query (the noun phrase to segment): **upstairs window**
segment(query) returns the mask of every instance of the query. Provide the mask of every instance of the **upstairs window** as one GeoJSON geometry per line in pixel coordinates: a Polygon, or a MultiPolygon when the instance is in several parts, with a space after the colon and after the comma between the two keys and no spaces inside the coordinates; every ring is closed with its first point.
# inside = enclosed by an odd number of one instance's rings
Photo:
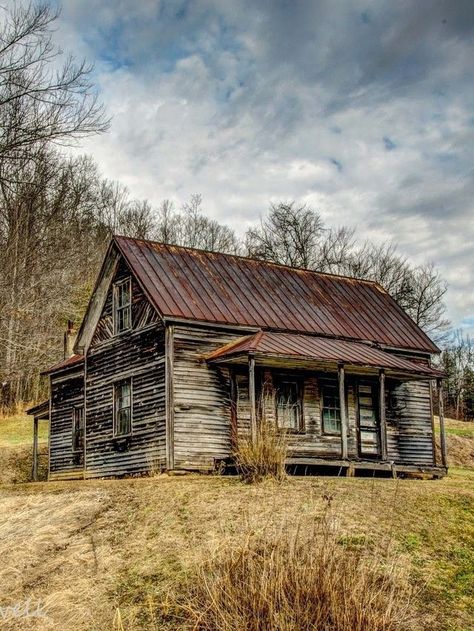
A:
{"type": "Polygon", "coordinates": [[[321,387],[322,422],[323,433],[328,434],[341,434],[341,415],[339,391],[339,386],[337,381],[332,382],[322,382],[321,387]]]}
{"type": "Polygon", "coordinates": [[[114,284],[113,293],[113,308],[114,330],[115,334],[118,334],[131,328],[131,279],[128,278],[114,284]]]}
{"type": "Polygon", "coordinates": [[[275,377],[276,393],[276,397],[275,401],[277,426],[282,429],[297,431],[303,430],[303,420],[301,400],[302,390],[302,383],[297,379],[289,377],[275,377]]]}
{"type": "Polygon", "coordinates": [[[72,442],[72,446],[73,452],[82,452],[84,447],[84,407],[79,406],[74,408],[73,409],[73,425],[72,442]]]}
{"type": "Polygon", "coordinates": [[[129,379],[114,384],[114,436],[124,436],[130,434],[132,429],[132,403],[131,380],[129,379]]]}

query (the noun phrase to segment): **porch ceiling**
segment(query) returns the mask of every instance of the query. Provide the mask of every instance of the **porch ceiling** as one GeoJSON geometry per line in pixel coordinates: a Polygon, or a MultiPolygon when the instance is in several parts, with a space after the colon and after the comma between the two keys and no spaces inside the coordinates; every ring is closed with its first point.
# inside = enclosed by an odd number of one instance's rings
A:
{"type": "Polygon", "coordinates": [[[270,365],[291,365],[298,367],[336,366],[339,362],[365,372],[377,369],[385,369],[391,373],[420,378],[436,378],[443,377],[444,373],[414,361],[406,359],[367,344],[313,336],[259,331],[253,335],[243,337],[214,351],[206,356],[207,361],[217,363],[244,363],[249,355],[253,355],[259,363],[270,365]]]}

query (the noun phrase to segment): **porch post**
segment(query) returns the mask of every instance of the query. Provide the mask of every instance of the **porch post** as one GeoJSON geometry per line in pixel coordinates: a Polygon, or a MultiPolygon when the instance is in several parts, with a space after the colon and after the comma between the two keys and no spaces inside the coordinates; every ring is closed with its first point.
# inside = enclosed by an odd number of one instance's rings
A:
{"type": "Polygon", "coordinates": [[[441,450],[441,462],[444,467],[447,467],[447,450],[445,430],[444,417],[444,409],[443,390],[442,379],[438,379],[437,383],[439,413],[440,436],[441,450]]]}
{"type": "Polygon", "coordinates": [[[257,438],[257,429],[256,406],[255,378],[255,359],[253,355],[249,354],[248,360],[249,376],[249,392],[250,410],[250,414],[251,434],[252,442],[255,443],[257,438]]]}
{"type": "Polygon", "coordinates": [[[385,372],[382,368],[379,372],[379,416],[380,420],[381,440],[381,452],[382,460],[387,460],[388,456],[387,433],[386,421],[385,396],[385,372]]]}
{"type": "Polygon", "coordinates": [[[345,372],[343,364],[339,364],[338,367],[339,394],[341,423],[341,456],[343,460],[348,459],[348,425],[345,401],[345,372]]]}
{"type": "Polygon", "coordinates": [[[38,481],[38,418],[34,415],[33,428],[34,432],[33,433],[33,454],[32,473],[32,477],[33,481],[38,481]]]}

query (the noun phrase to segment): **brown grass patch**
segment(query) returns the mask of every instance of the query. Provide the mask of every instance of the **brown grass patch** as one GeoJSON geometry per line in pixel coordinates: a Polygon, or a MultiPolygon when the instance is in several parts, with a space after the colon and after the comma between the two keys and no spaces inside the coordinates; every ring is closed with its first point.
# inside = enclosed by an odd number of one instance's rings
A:
{"type": "Polygon", "coordinates": [[[396,557],[381,548],[355,544],[352,539],[340,540],[331,530],[307,532],[289,525],[278,533],[251,534],[238,545],[222,550],[202,566],[187,596],[181,606],[183,614],[188,620],[182,626],[199,631],[232,631],[239,629],[293,631],[316,629],[323,631],[393,631],[413,628],[414,616],[411,606],[411,592],[396,557]]]}
{"type": "Polygon", "coordinates": [[[234,458],[241,480],[247,483],[254,483],[259,482],[266,478],[271,478],[281,481],[286,476],[285,463],[288,451],[288,441],[286,432],[278,429],[275,423],[263,419],[258,423],[255,441],[250,433],[242,435],[238,440],[238,444],[234,452],[234,458]]]}

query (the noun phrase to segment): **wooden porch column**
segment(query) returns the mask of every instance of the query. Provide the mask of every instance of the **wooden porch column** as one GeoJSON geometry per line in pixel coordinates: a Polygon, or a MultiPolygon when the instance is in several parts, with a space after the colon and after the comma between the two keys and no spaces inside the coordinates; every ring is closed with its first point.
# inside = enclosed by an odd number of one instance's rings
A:
{"type": "Polygon", "coordinates": [[[380,424],[381,446],[381,456],[383,461],[387,460],[388,456],[387,431],[386,422],[386,412],[385,403],[386,399],[385,394],[385,372],[382,368],[379,372],[379,412],[380,424]]]}
{"type": "Polygon", "coordinates": [[[32,477],[33,481],[38,481],[38,418],[34,415],[33,428],[34,431],[33,436],[33,454],[32,473],[32,477]]]}
{"type": "Polygon", "coordinates": [[[339,394],[341,423],[341,455],[342,459],[348,459],[348,422],[345,401],[345,372],[343,364],[339,364],[338,367],[339,394]]]}
{"type": "Polygon", "coordinates": [[[249,355],[248,361],[249,373],[249,392],[250,410],[250,414],[251,434],[252,442],[255,443],[257,438],[257,427],[256,404],[255,376],[255,359],[253,355],[249,355]]]}
{"type": "Polygon", "coordinates": [[[443,389],[442,380],[438,378],[437,383],[439,411],[440,438],[441,448],[441,462],[444,467],[448,467],[447,460],[447,450],[445,430],[444,417],[444,412],[443,389]]]}

